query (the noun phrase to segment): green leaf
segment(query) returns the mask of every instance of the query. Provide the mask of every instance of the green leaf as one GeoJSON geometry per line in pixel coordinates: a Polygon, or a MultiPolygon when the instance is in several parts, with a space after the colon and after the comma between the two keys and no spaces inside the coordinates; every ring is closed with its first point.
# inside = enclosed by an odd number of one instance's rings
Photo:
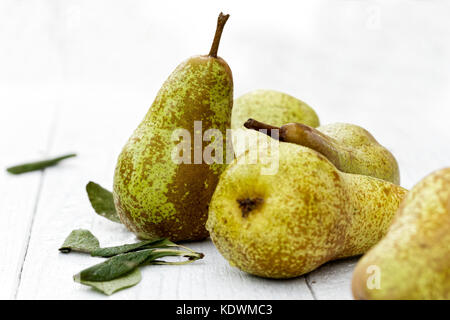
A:
{"type": "Polygon", "coordinates": [[[116,291],[136,285],[142,279],[138,269],[140,266],[157,264],[172,265],[179,265],[193,262],[204,257],[203,253],[198,253],[188,248],[176,244],[169,240],[164,238],[160,239],[146,240],[137,243],[105,248],[100,248],[98,240],[92,233],[87,230],[73,230],[60,249],[63,252],[70,252],[71,250],[91,253],[92,256],[111,257],[107,260],[84,270],[74,276],[74,281],[90,286],[108,295],[112,294],[116,291]],[[157,260],[168,256],[181,256],[188,259],[185,261],[176,261],[174,262],[157,260]]]}
{"type": "Polygon", "coordinates": [[[95,257],[110,257],[125,253],[138,251],[141,250],[153,248],[165,248],[169,247],[176,246],[176,244],[165,238],[160,238],[162,239],[146,240],[137,243],[121,245],[121,246],[108,247],[104,248],[99,248],[90,253],[95,257]]]}
{"type": "Polygon", "coordinates": [[[141,251],[127,253],[115,256],[102,263],[95,265],[80,272],[79,276],[82,281],[107,281],[115,279],[135,269],[140,265],[147,261],[153,253],[153,249],[149,249],[141,251]]]}
{"type": "Polygon", "coordinates": [[[63,244],[59,250],[63,253],[68,253],[72,251],[82,252],[86,253],[90,253],[95,250],[99,248],[99,242],[97,238],[88,230],[82,229],[73,230],[70,234],[65,240],[63,244]]]}
{"type": "Polygon", "coordinates": [[[190,251],[180,250],[155,249],[154,248],[153,254],[142,264],[153,264],[176,265],[180,265],[190,263],[196,260],[204,258],[204,254],[195,252],[190,249],[185,248],[190,251]],[[173,262],[169,262],[157,260],[158,259],[167,256],[183,256],[189,259],[185,261],[173,262]]]}
{"type": "Polygon", "coordinates": [[[74,281],[91,287],[107,295],[110,295],[120,290],[134,286],[141,281],[141,271],[137,268],[132,271],[120,277],[113,280],[107,281],[95,282],[97,281],[88,281],[80,279],[80,274],[74,275],[74,281]]]}
{"type": "Polygon", "coordinates": [[[193,251],[160,249],[147,249],[139,251],[131,252],[117,255],[109,259],[102,263],[95,265],[80,272],[79,275],[80,279],[84,281],[92,281],[96,282],[101,281],[107,281],[115,279],[133,270],[142,265],[153,264],[185,264],[203,258],[203,254],[194,252],[193,251]],[[188,260],[183,262],[170,262],[158,261],[157,259],[167,256],[183,256],[188,258],[188,260]]]}
{"type": "Polygon", "coordinates": [[[41,170],[51,166],[53,166],[57,164],[62,160],[76,156],[76,154],[68,154],[59,157],[46,160],[42,160],[40,161],[22,164],[15,166],[10,167],[6,169],[9,173],[14,174],[20,174],[33,171],[41,170]]]}
{"type": "Polygon", "coordinates": [[[114,222],[121,223],[121,222],[116,211],[113,199],[113,196],[111,192],[97,184],[91,181],[86,185],[86,189],[90,202],[96,213],[114,222]]]}

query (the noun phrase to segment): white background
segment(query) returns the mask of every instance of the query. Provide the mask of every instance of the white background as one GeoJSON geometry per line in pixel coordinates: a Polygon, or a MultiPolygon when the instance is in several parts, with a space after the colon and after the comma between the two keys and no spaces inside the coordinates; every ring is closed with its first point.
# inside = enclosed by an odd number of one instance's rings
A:
{"type": "MultiPolygon", "coordinates": [[[[96,299],[105,297],[72,281],[72,275],[99,260],[78,254],[62,255],[56,250],[73,228],[89,228],[106,245],[133,242],[136,238],[122,227],[95,215],[88,202],[84,188],[89,179],[111,188],[116,157],[127,139],[147,111],[163,81],[181,61],[192,55],[208,53],[213,36],[219,11],[231,14],[223,35],[219,55],[226,59],[233,71],[236,97],[253,89],[264,88],[281,90],[304,100],[316,110],[323,124],[333,122],[348,122],[364,126],[397,157],[401,171],[402,185],[408,189],[430,172],[450,164],[450,89],[450,2],[442,0],[404,1],[178,1],[38,1],[1,0],[0,6],[0,190],[0,298],[17,298],[96,299]],[[46,171],[17,176],[8,175],[3,168],[11,164],[74,151],[80,155],[46,171]]],[[[263,298],[286,299],[349,299],[351,274],[356,258],[330,263],[305,277],[280,281],[258,279],[229,266],[209,241],[189,245],[206,254],[205,259],[187,266],[156,266],[143,269],[143,280],[138,286],[115,294],[110,298],[256,299],[263,298]]]]}

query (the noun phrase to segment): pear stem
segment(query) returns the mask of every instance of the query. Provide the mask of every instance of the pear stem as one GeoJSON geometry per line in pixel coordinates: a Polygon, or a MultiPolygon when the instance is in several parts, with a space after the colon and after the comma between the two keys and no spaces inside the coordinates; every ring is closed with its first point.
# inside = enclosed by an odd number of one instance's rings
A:
{"type": "Polygon", "coordinates": [[[221,38],[222,33],[225,25],[230,15],[228,14],[224,15],[221,11],[218,18],[216,30],[214,38],[209,54],[208,54],[210,57],[217,58],[217,54],[221,38]]]}
{"type": "Polygon", "coordinates": [[[338,150],[336,148],[336,142],[335,140],[316,129],[307,125],[300,123],[290,123],[282,126],[280,129],[280,136],[279,140],[281,141],[293,143],[307,147],[316,151],[328,158],[338,169],[342,169],[338,150]]]}
{"type": "MultiPolygon", "coordinates": [[[[262,122],[260,122],[251,118],[250,118],[244,123],[244,127],[248,129],[252,129],[258,131],[263,129],[266,130],[276,129],[279,130],[280,128],[275,126],[269,125],[262,122]]],[[[271,134],[269,133],[265,133],[269,135],[271,134]]]]}
{"type": "Polygon", "coordinates": [[[334,140],[316,129],[300,123],[291,123],[278,127],[263,123],[249,118],[243,125],[247,128],[262,132],[269,136],[282,142],[292,143],[304,146],[314,150],[327,157],[338,169],[343,170],[341,163],[338,150],[336,149],[336,145],[334,140]],[[279,129],[279,135],[271,135],[268,129],[279,129]],[[259,131],[262,129],[266,129],[267,130],[259,131]]]}

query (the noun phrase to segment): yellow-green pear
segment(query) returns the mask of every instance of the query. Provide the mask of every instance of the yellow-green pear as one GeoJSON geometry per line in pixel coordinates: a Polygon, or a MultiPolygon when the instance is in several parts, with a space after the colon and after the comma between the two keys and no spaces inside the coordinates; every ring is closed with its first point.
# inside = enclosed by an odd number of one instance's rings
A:
{"type": "Polygon", "coordinates": [[[450,299],[450,168],[445,168],[431,174],[418,183],[408,194],[401,204],[385,237],[358,262],[353,275],[352,286],[353,294],[356,299],[434,299],[450,299]]]}
{"type": "Polygon", "coordinates": [[[356,125],[343,123],[334,123],[321,126],[316,129],[305,124],[299,123],[291,123],[285,124],[279,127],[273,125],[269,125],[249,118],[243,125],[247,128],[257,130],[265,129],[264,132],[283,142],[293,143],[305,146],[315,150],[326,156],[342,172],[366,175],[389,181],[396,184],[400,184],[400,176],[398,164],[391,152],[377,142],[375,138],[366,130],[356,125]],[[279,132],[274,136],[272,133],[273,128],[279,132]]]}
{"type": "Polygon", "coordinates": [[[308,105],[304,102],[292,96],[285,93],[273,90],[266,90],[260,89],[245,94],[235,99],[232,113],[231,127],[233,130],[233,144],[234,152],[239,155],[256,143],[257,139],[268,139],[261,134],[247,130],[243,125],[247,119],[252,118],[278,126],[291,122],[297,122],[304,123],[310,126],[315,127],[319,126],[319,119],[315,111],[308,105]]]}
{"type": "MultiPolygon", "coordinates": [[[[117,211],[121,220],[127,228],[134,232],[141,238],[167,237],[174,241],[203,239],[208,236],[205,226],[209,203],[220,175],[226,165],[225,163],[204,161],[203,154],[209,146],[201,141],[206,141],[206,132],[211,129],[217,129],[223,137],[209,137],[214,144],[226,139],[226,130],[230,128],[231,114],[233,99],[233,82],[231,70],[225,61],[217,55],[220,38],[228,15],[220,14],[213,43],[209,54],[192,57],[181,63],[172,73],[162,86],[146,116],[130,138],[119,156],[115,172],[113,193],[117,211]]],[[[226,145],[223,141],[223,152],[225,155],[226,145]]]]}
{"type": "Polygon", "coordinates": [[[341,172],[323,155],[309,148],[289,143],[274,141],[276,145],[258,152],[258,161],[254,164],[248,162],[248,151],[236,159],[222,175],[210,204],[207,228],[215,245],[220,252],[232,265],[257,276],[273,278],[287,278],[299,276],[315,269],[328,261],[364,253],[384,236],[392,218],[407,191],[399,186],[383,180],[363,175],[349,174],[341,172]],[[261,174],[265,172],[271,172],[274,174],[261,174]],[[277,170],[269,171],[268,167],[277,170]]]}

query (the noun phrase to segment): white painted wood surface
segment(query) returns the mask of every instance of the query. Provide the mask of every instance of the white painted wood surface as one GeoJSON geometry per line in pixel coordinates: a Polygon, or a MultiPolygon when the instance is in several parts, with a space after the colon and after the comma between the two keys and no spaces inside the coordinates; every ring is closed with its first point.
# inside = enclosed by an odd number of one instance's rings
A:
{"type": "MultiPolygon", "coordinates": [[[[409,188],[431,171],[450,165],[450,59],[450,3],[443,1],[362,1],[258,2],[228,1],[223,6],[210,1],[201,1],[196,5],[181,1],[153,4],[147,1],[108,1],[1,1],[0,7],[0,168],[49,155],[75,151],[79,156],[51,169],[19,176],[11,176],[2,169],[0,175],[0,298],[37,299],[99,299],[108,298],[72,281],[73,274],[94,263],[95,259],[78,254],[62,255],[56,249],[74,228],[88,228],[107,246],[136,240],[124,227],[97,216],[90,207],[84,187],[91,180],[110,188],[116,158],[126,140],[145,114],[161,84],[178,63],[192,54],[206,53],[209,48],[217,13],[222,10],[231,14],[219,53],[229,62],[234,74],[236,96],[257,88],[272,88],[287,92],[304,100],[316,109],[322,122],[351,122],[367,128],[383,144],[390,148],[399,161],[403,186],[409,188]]],[[[228,265],[209,240],[188,245],[206,254],[205,259],[187,266],[156,266],[143,269],[143,281],[137,286],[115,294],[110,299],[351,299],[350,279],[357,257],[329,263],[305,277],[280,281],[262,279],[248,275],[228,265]]]]}

